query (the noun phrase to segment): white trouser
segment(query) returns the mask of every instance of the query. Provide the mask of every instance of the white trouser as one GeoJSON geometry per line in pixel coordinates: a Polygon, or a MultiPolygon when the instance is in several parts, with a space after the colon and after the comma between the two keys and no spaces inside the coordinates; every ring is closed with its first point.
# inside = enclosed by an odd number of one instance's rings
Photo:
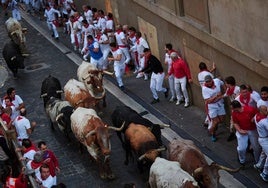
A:
{"type": "Polygon", "coordinates": [[[75,33],[71,33],[70,35],[71,41],[72,44],[78,47],[80,47],[81,39],[81,34],[79,33],[73,34],[75,33]]]}
{"type": "Polygon", "coordinates": [[[103,58],[102,56],[99,60],[93,59],[95,58],[90,57],[90,63],[94,64],[98,69],[102,70],[103,64],[103,58]]]}
{"type": "Polygon", "coordinates": [[[238,144],[237,149],[239,159],[241,163],[245,163],[246,161],[246,152],[248,144],[248,140],[250,140],[251,145],[253,149],[253,152],[255,161],[256,163],[259,159],[259,155],[260,157],[261,150],[260,146],[258,142],[258,135],[257,130],[249,130],[248,129],[247,134],[241,134],[237,131],[236,130],[236,135],[238,144]]]}
{"type": "Polygon", "coordinates": [[[177,98],[177,100],[180,100],[178,101],[182,100],[182,96],[181,91],[182,91],[186,103],[189,103],[189,98],[186,86],[187,82],[187,77],[185,76],[186,77],[178,78],[174,78],[175,90],[177,98]]]}
{"type": "Polygon", "coordinates": [[[151,76],[150,84],[150,88],[153,95],[154,100],[159,98],[157,92],[165,92],[167,91],[166,88],[163,88],[163,83],[165,75],[165,73],[164,72],[156,74],[153,72],[151,76]]]}
{"type": "Polygon", "coordinates": [[[129,63],[131,59],[129,51],[130,50],[126,47],[119,47],[122,51],[126,59],[124,63],[127,64],[129,63]]]}
{"type": "Polygon", "coordinates": [[[21,15],[19,11],[20,10],[15,9],[13,10],[12,11],[12,17],[18,21],[22,20],[21,19],[21,15]]]}
{"type": "Polygon", "coordinates": [[[103,57],[103,69],[107,69],[108,67],[109,62],[108,61],[108,57],[110,50],[111,49],[102,49],[103,57]]]}
{"type": "Polygon", "coordinates": [[[125,66],[127,66],[123,63],[124,64],[114,63],[114,70],[116,79],[119,87],[120,87],[124,85],[123,82],[122,78],[125,72],[125,66]]]}
{"type": "Polygon", "coordinates": [[[268,154],[268,137],[264,138],[260,138],[258,139],[259,143],[262,148],[262,152],[259,158],[259,160],[257,164],[256,165],[261,168],[263,167],[263,172],[264,174],[268,174],[268,156],[267,158],[268,154]]]}
{"type": "Polygon", "coordinates": [[[174,80],[175,82],[174,75],[169,75],[168,79],[169,87],[171,93],[171,97],[173,98],[177,97],[174,95],[176,94],[175,89],[175,85],[174,80]]]}
{"type": "Polygon", "coordinates": [[[50,31],[51,30],[52,30],[55,38],[58,38],[59,36],[59,34],[58,34],[56,26],[51,22],[49,21],[47,21],[47,25],[50,31]]]}

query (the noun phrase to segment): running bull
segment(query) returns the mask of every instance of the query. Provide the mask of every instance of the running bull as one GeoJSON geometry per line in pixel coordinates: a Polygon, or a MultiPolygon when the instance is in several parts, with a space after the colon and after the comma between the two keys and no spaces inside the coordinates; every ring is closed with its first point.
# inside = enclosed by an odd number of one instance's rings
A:
{"type": "Polygon", "coordinates": [[[79,81],[84,83],[91,96],[100,99],[100,97],[102,97],[103,103],[103,107],[106,107],[106,91],[103,84],[103,76],[104,72],[106,74],[113,75],[113,73],[110,73],[110,72],[97,69],[97,67],[93,64],[83,61],[81,65],[78,67],[77,72],[77,76],[79,81]]]}
{"type": "Polygon", "coordinates": [[[109,160],[111,151],[111,147],[108,130],[111,129],[118,130],[118,128],[113,127],[109,126],[102,121],[97,115],[95,110],[86,108],[78,107],[71,116],[71,128],[75,136],[78,140],[81,143],[86,147],[90,155],[97,163],[99,167],[99,171],[101,179],[113,179],[114,175],[110,167],[109,160]]]}
{"type": "Polygon", "coordinates": [[[160,153],[163,150],[165,150],[165,148],[160,148],[155,136],[152,133],[148,128],[142,125],[133,123],[130,123],[125,131],[125,144],[126,158],[124,164],[128,165],[129,161],[129,157],[133,158],[132,154],[132,150],[138,158],[137,162],[138,168],[140,172],[143,172],[143,166],[150,166],[154,160],[160,153]]]}
{"type": "Polygon", "coordinates": [[[165,159],[158,157],[157,157],[151,167],[150,170],[149,180],[150,188],[165,188],[163,187],[170,188],[199,188],[198,184],[194,178],[187,172],[182,169],[180,164],[176,161],[169,161],[165,159]]]}
{"type": "Polygon", "coordinates": [[[26,48],[25,41],[26,43],[26,39],[25,34],[27,31],[27,29],[26,28],[22,28],[21,24],[15,19],[11,17],[5,22],[6,29],[8,33],[8,35],[15,44],[17,44],[17,45],[22,56],[27,57],[25,56],[29,56],[29,54],[26,48]]]}
{"type": "Polygon", "coordinates": [[[127,129],[129,124],[131,123],[140,124],[145,126],[148,127],[156,138],[157,141],[159,145],[162,145],[161,134],[161,127],[166,126],[164,127],[169,127],[169,125],[164,125],[166,124],[161,125],[159,124],[155,124],[148,120],[149,119],[144,118],[134,110],[127,106],[117,106],[115,110],[113,112],[111,116],[113,126],[117,127],[121,126],[123,122],[125,122],[125,126],[123,130],[121,131],[117,131],[118,138],[119,138],[124,148],[124,144],[125,144],[122,138],[122,133],[125,133],[126,129],[127,129]]]}
{"type": "Polygon", "coordinates": [[[220,178],[218,171],[221,170],[225,170],[229,172],[236,172],[240,170],[240,168],[235,169],[231,169],[217,164],[213,162],[209,166],[204,156],[201,151],[197,148],[191,140],[186,140],[179,138],[178,139],[174,139],[169,145],[167,155],[168,160],[172,161],[176,161],[180,163],[181,164],[181,168],[190,174],[192,174],[196,181],[199,183],[200,187],[213,188],[217,188],[219,185],[219,176],[220,178]]]}
{"type": "Polygon", "coordinates": [[[94,95],[93,91],[88,91],[88,90],[83,82],[80,82],[74,79],[70,79],[66,84],[64,87],[64,89],[65,99],[70,102],[71,105],[75,108],[79,107],[92,108],[96,106],[99,102],[104,97],[105,93],[101,93],[103,94],[99,96],[94,95]]]}
{"type": "Polygon", "coordinates": [[[16,44],[15,44],[12,40],[5,44],[2,53],[3,57],[5,60],[9,69],[10,69],[13,74],[14,78],[17,78],[18,70],[19,69],[23,69],[25,68],[24,63],[24,58],[21,53],[18,45],[16,44]]]}
{"type": "Polygon", "coordinates": [[[61,99],[61,93],[63,93],[63,92],[60,81],[56,78],[50,75],[42,81],[41,89],[41,93],[40,97],[43,98],[44,107],[45,107],[49,99],[52,97],[59,99],[61,99]]]}

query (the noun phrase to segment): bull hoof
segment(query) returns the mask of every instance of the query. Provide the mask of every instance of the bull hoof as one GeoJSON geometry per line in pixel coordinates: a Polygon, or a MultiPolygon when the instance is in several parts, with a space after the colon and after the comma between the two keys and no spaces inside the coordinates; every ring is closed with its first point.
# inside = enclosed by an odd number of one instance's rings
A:
{"type": "Polygon", "coordinates": [[[111,180],[112,180],[116,178],[116,176],[112,173],[113,174],[110,174],[106,177],[111,180]]]}
{"type": "Polygon", "coordinates": [[[101,179],[107,179],[107,175],[105,174],[100,174],[101,179]]]}
{"type": "Polygon", "coordinates": [[[31,55],[28,53],[22,53],[23,58],[24,57],[27,57],[31,55]]]}

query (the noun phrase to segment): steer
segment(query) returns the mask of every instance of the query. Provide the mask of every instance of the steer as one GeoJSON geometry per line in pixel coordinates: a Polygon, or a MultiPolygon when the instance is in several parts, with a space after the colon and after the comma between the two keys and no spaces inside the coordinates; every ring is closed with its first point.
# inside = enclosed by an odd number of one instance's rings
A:
{"type": "Polygon", "coordinates": [[[50,75],[42,81],[41,89],[41,93],[40,97],[43,98],[44,107],[46,107],[46,104],[48,100],[52,97],[59,99],[61,99],[61,93],[63,92],[62,90],[60,81],[56,78],[50,75]]]}
{"type": "Polygon", "coordinates": [[[18,70],[19,69],[23,69],[25,68],[24,63],[24,58],[21,53],[18,45],[13,42],[14,41],[9,41],[9,42],[5,44],[2,53],[3,57],[5,60],[9,69],[10,69],[13,74],[14,78],[17,78],[18,70]]]}
{"type": "MultiPolygon", "coordinates": [[[[109,159],[111,150],[110,140],[109,138],[108,129],[118,130],[118,128],[111,127],[104,123],[97,115],[95,110],[86,108],[78,107],[71,116],[71,128],[75,136],[78,140],[81,143],[86,147],[91,157],[95,159],[99,167],[100,177],[104,179],[108,178],[109,179],[113,179],[114,175],[111,170],[109,163],[109,159]]],[[[123,123],[122,127],[125,125],[123,123]]]]}
{"type": "Polygon", "coordinates": [[[162,145],[161,134],[161,127],[167,125],[161,125],[152,123],[152,122],[145,118],[144,118],[134,110],[127,106],[117,106],[115,110],[113,112],[111,116],[113,126],[117,127],[121,126],[123,122],[125,122],[125,126],[123,130],[121,131],[117,131],[118,138],[119,138],[124,148],[124,144],[125,144],[122,138],[122,133],[124,133],[130,123],[140,124],[145,126],[149,128],[156,138],[159,145],[162,145]]]}
{"type": "Polygon", "coordinates": [[[178,139],[174,139],[169,145],[167,155],[168,160],[174,161],[178,161],[181,165],[181,168],[186,171],[190,174],[193,174],[193,176],[197,182],[198,182],[201,187],[212,188],[217,188],[219,184],[219,175],[218,171],[221,170],[225,170],[229,172],[236,172],[240,170],[240,168],[235,169],[231,169],[217,164],[213,162],[209,166],[204,156],[201,151],[197,148],[191,140],[186,140],[179,138],[178,139]]]}
{"type": "Polygon", "coordinates": [[[97,69],[97,67],[93,64],[83,61],[81,65],[78,67],[77,72],[77,76],[79,81],[84,83],[91,96],[98,98],[101,96],[103,100],[103,107],[106,107],[106,94],[105,96],[106,91],[103,84],[103,73],[111,74],[113,73],[109,73],[106,71],[104,71],[97,69]]]}
{"type": "MultiPolygon", "coordinates": [[[[74,79],[70,79],[66,84],[64,87],[64,89],[65,99],[69,101],[71,105],[75,108],[79,107],[92,108],[96,106],[103,97],[104,96],[95,97],[97,96],[92,96],[90,92],[88,91],[83,82],[80,82],[74,79]]],[[[102,94],[105,95],[105,93],[102,94]]]]}
{"type": "Polygon", "coordinates": [[[150,173],[149,180],[150,188],[179,188],[199,188],[198,184],[192,176],[187,172],[182,169],[180,164],[176,161],[169,161],[165,159],[158,157],[157,157],[152,165],[150,169],[150,173]]]}
{"type": "Polygon", "coordinates": [[[63,101],[59,99],[52,97],[47,101],[45,109],[48,116],[50,120],[51,128],[54,129],[53,123],[57,122],[59,128],[69,139],[69,132],[71,132],[71,128],[70,117],[74,109],[73,108],[68,101],[63,101]]]}
{"type": "Polygon", "coordinates": [[[125,131],[125,141],[126,159],[124,163],[126,165],[128,165],[129,161],[129,156],[132,157],[132,150],[136,155],[137,157],[141,157],[137,162],[138,168],[142,173],[143,171],[143,164],[145,164],[149,166],[153,161],[160,153],[161,150],[163,150],[162,148],[160,149],[157,141],[155,137],[148,128],[142,125],[138,124],[130,123],[125,131]]]}
{"type": "Polygon", "coordinates": [[[25,35],[25,34],[27,30],[26,28],[22,28],[20,23],[15,19],[11,17],[5,22],[5,25],[9,36],[14,43],[17,44],[22,55],[23,56],[27,56],[29,55],[27,51],[26,52],[25,40],[26,42],[25,35]]]}

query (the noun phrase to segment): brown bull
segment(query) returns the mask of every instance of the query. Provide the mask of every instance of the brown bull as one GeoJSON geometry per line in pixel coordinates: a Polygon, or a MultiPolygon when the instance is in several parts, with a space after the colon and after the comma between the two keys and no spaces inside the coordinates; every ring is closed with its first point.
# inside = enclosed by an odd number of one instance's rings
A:
{"type": "Polygon", "coordinates": [[[91,157],[95,159],[99,167],[99,171],[101,178],[106,179],[106,178],[111,179],[115,177],[110,167],[109,160],[111,149],[110,141],[108,131],[110,129],[118,130],[118,128],[111,127],[104,124],[102,120],[97,116],[96,112],[92,109],[82,108],[80,107],[75,110],[71,116],[71,128],[75,136],[79,141],[81,143],[86,147],[91,157]]]}
{"type": "Polygon", "coordinates": [[[229,172],[236,172],[240,170],[240,168],[235,169],[231,169],[217,164],[213,162],[209,166],[202,152],[196,147],[192,141],[178,138],[178,139],[173,140],[169,145],[167,155],[168,160],[173,161],[177,161],[181,164],[181,168],[190,174],[193,174],[193,178],[194,177],[201,187],[212,188],[217,188],[219,184],[219,176],[220,178],[218,171],[221,170],[225,170],[229,172]]]}
{"type": "Polygon", "coordinates": [[[125,132],[125,144],[126,156],[125,165],[128,165],[129,161],[129,156],[131,156],[131,151],[132,151],[139,157],[140,157],[138,161],[138,167],[141,173],[143,170],[143,164],[151,165],[156,157],[161,153],[159,152],[163,149],[159,149],[159,145],[155,137],[150,130],[146,127],[142,125],[138,124],[130,123],[127,128],[125,132]]]}
{"type": "MultiPolygon", "coordinates": [[[[103,97],[104,96],[97,97],[93,97],[89,91],[87,89],[84,84],[84,83],[78,81],[74,79],[70,79],[66,84],[64,87],[64,89],[65,99],[70,102],[71,105],[75,108],[79,107],[92,108],[96,106],[103,97]]],[[[105,95],[105,93],[102,94],[105,95]]]]}

